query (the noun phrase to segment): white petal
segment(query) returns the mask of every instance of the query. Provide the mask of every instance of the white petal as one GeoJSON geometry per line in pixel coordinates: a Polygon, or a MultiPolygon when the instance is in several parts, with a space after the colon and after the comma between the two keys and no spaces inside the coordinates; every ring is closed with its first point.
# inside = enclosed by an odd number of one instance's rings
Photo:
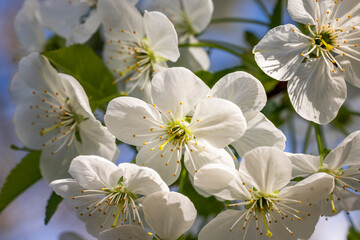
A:
{"type": "Polygon", "coordinates": [[[235,200],[248,199],[252,197],[249,192],[243,184],[240,178],[239,173],[236,169],[222,164],[218,164],[210,163],[200,168],[194,176],[194,185],[204,191],[222,200],[235,200]]]}
{"type": "Polygon", "coordinates": [[[218,163],[235,169],[234,162],[230,154],[223,148],[216,148],[204,141],[199,141],[196,146],[194,142],[188,142],[186,148],[184,159],[184,163],[190,175],[193,176],[196,172],[199,169],[203,166],[209,163],[218,163]]]}
{"type": "Polygon", "coordinates": [[[82,140],[80,144],[77,144],[77,148],[79,155],[97,155],[107,159],[113,162],[115,162],[119,155],[119,150],[116,144],[115,137],[97,120],[92,120],[88,119],[80,123],[79,127],[81,139],[82,140]]]}
{"type": "Polygon", "coordinates": [[[326,198],[333,191],[334,187],[334,178],[326,173],[316,173],[312,175],[299,182],[295,186],[286,187],[280,191],[278,196],[280,200],[285,198],[292,199],[297,201],[301,201],[301,203],[309,204],[313,204],[318,202],[326,198]]]}
{"type": "Polygon", "coordinates": [[[288,3],[288,10],[291,17],[294,21],[306,24],[311,23],[309,24],[315,25],[317,17],[315,11],[316,13],[316,2],[312,0],[304,0],[300,1],[294,0],[289,0],[288,3]]]}
{"type": "Polygon", "coordinates": [[[157,109],[141,100],[131,97],[119,97],[110,101],[104,119],[106,125],[111,133],[121,141],[138,146],[144,145],[142,144],[156,138],[160,135],[152,133],[151,128],[155,131],[160,129],[162,122],[160,114],[157,109]]]}
{"type": "Polygon", "coordinates": [[[247,127],[245,132],[243,136],[242,136],[237,140],[231,144],[236,150],[239,155],[242,156],[248,151],[257,147],[264,146],[271,146],[279,148],[281,150],[285,150],[285,144],[286,138],[282,131],[275,127],[273,123],[266,118],[262,113],[258,112],[248,112],[244,114],[247,121],[247,127]]]}
{"type": "MultiPolygon", "coordinates": [[[[164,191],[168,192],[169,189],[164,181],[163,181],[158,173],[152,169],[147,167],[141,167],[134,164],[127,163],[123,163],[118,166],[121,171],[119,171],[124,178],[124,185],[131,193],[147,196],[155,192],[160,191],[164,191]]],[[[119,173],[114,173],[115,175],[119,173]]]]}
{"type": "Polygon", "coordinates": [[[318,172],[320,165],[320,158],[317,156],[302,154],[297,154],[287,153],[287,154],[293,165],[292,176],[292,178],[299,177],[306,177],[317,172],[318,172]]]}
{"type": "MultiPolygon", "coordinates": [[[[62,197],[66,200],[70,198],[70,200],[73,196],[77,196],[84,188],[77,183],[76,180],[72,179],[59,179],[61,180],[56,180],[51,182],[50,185],[50,187],[54,190],[56,194],[62,197]]],[[[70,201],[69,201],[70,203],[72,202],[70,201]]]]}
{"type": "Polygon", "coordinates": [[[215,84],[211,90],[209,95],[212,96],[225,99],[230,101],[234,103],[239,106],[241,110],[245,113],[248,111],[261,111],[265,105],[267,100],[265,90],[260,81],[247,72],[236,72],[228,74],[222,78],[215,84]]]}
{"type": "Polygon", "coordinates": [[[108,39],[116,39],[127,40],[131,42],[139,42],[144,36],[143,22],[143,18],[140,13],[132,4],[127,1],[109,0],[98,0],[97,10],[101,16],[102,22],[105,28],[105,37],[108,39]],[[136,34],[133,34],[135,30],[136,34]],[[121,31],[124,30],[124,32],[121,31]]]}
{"type": "Polygon", "coordinates": [[[45,0],[40,6],[41,15],[43,22],[43,24],[57,34],[65,38],[69,37],[71,34],[73,29],[81,23],[81,18],[89,11],[89,7],[87,3],[83,3],[76,1],[72,1],[71,3],[67,0],[45,0]]]}
{"type": "Polygon", "coordinates": [[[334,149],[330,152],[324,160],[324,164],[327,164],[330,170],[336,170],[341,168],[347,165],[350,165],[359,164],[360,148],[360,131],[356,131],[348,136],[334,149]]]}
{"type": "Polygon", "coordinates": [[[101,23],[100,14],[95,10],[91,12],[89,17],[85,20],[85,22],[77,26],[73,29],[71,34],[68,38],[67,41],[67,45],[71,45],[77,43],[84,43],[90,39],[92,35],[96,32],[99,27],[101,23]]]}
{"type": "Polygon", "coordinates": [[[260,147],[255,149],[248,152],[244,155],[240,164],[240,170],[248,176],[251,176],[253,180],[253,184],[260,192],[267,193],[272,193],[277,190],[279,190],[289,183],[291,178],[292,165],[288,157],[280,150],[276,148],[272,147],[260,147]]]}
{"type": "Polygon", "coordinates": [[[37,51],[38,52],[42,51],[44,43],[45,43],[44,30],[39,10],[39,3],[35,0],[26,0],[23,5],[19,12],[17,13],[15,18],[14,23],[15,32],[22,46],[26,52],[33,52],[37,51]]]}
{"type": "Polygon", "coordinates": [[[345,81],[341,73],[333,73],[327,66],[324,59],[318,59],[314,60],[309,60],[299,68],[294,79],[289,81],[288,88],[289,97],[292,104],[297,113],[304,118],[311,121],[322,124],[327,124],[335,118],[339,109],[345,100],[347,95],[345,81]]]}
{"type": "Polygon", "coordinates": [[[185,196],[176,192],[157,192],[145,198],[142,204],[143,209],[146,222],[157,235],[162,239],[166,240],[170,240],[179,238],[182,234],[189,230],[196,218],[197,214],[196,210],[192,202],[185,196]]]}
{"type": "MultiPolygon", "coordinates": [[[[360,61],[353,58],[360,59],[360,52],[355,50],[354,48],[348,47],[344,46],[346,47],[341,47],[338,49],[342,51],[346,54],[345,56],[341,55],[337,55],[336,59],[344,70],[345,70],[345,80],[354,86],[358,88],[360,88],[360,78],[358,74],[357,73],[357,69],[359,69],[360,67],[360,61]],[[349,55],[353,57],[355,58],[348,57],[350,56],[349,55]]],[[[358,30],[359,34],[358,34],[352,37],[360,39],[360,30],[359,32],[358,30]]]]}
{"type": "MultiPolygon", "coordinates": [[[[245,210],[228,210],[221,213],[217,216],[211,221],[203,228],[201,230],[198,237],[199,240],[220,240],[218,239],[234,240],[243,239],[244,234],[245,232],[241,226],[236,226],[230,232],[229,230],[241,215],[245,213],[245,210]]],[[[249,228],[249,231],[255,231],[255,228],[249,228]]]]}
{"type": "Polygon", "coordinates": [[[195,32],[198,33],[202,32],[207,27],[210,22],[214,8],[212,0],[196,0],[198,1],[190,0],[186,0],[182,1],[185,13],[187,18],[195,32]]]}
{"type": "Polygon", "coordinates": [[[73,159],[69,168],[69,172],[78,183],[83,187],[87,189],[100,189],[104,187],[113,187],[112,184],[113,180],[111,178],[111,174],[118,169],[115,164],[108,160],[98,156],[91,155],[85,156],[84,154],[73,159]]]}
{"type": "Polygon", "coordinates": [[[76,113],[79,114],[83,114],[85,118],[86,117],[95,118],[90,107],[88,98],[83,88],[79,82],[73,77],[69,75],[60,73],[57,75],[59,75],[62,81],[63,86],[64,84],[64,89],[67,95],[71,102],[71,106],[76,113]]]}
{"type": "Polygon", "coordinates": [[[164,141],[155,141],[155,142],[147,144],[141,148],[136,158],[136,164],[141,165],[154,169],[157,173],[158,172],[162,179],[169,185],[176,181],[180,174],[181,170],[181,166],[180,162],[182,154],[182,152],[177,150],[174,146],[170,143],[164,146],[163,150],[160,150],[159,147],[160,144],[164,143],[164,141]]]}
{"type": "Polygon", "coordinates": [[[192,111],[194,106],[203,98],[205,97],[209,89],[203,81],[190,71],[187,69],[178,67],[180,68],[173,68],[165,70],[155,75],[152,81],[152,98],[154,102],[162,111],[166,112],[170,110],[175,118],[179,120],[183,118],[187,114],[192,111]]]}
{"type": "Polygon", "coordinates": [[[218,98],[205,98],[197,106],[189,126],[190,131],[199,141],[203,140],[218,148],[223,148],[238,139],[244,134],[246,127],[246,121],[239,107],[229,101],[218,98]]]}
{"type": "Polygon", "coordinates": [[[117,239],[126,240],[150,240],[152,239],[148,233],[142,228],[139,226],[129,225],[126,225],[111,229],[101,232],[98,238],[100,240],[113,240],[117,239]]]}
{"type": "MultiPolygon", "coordinates": [[[[186,68],[194,72],[201,70],[208,70],[210,66],[210,59],[208,54],[206,50],[202,48],[194,47],[182,47],[184,48],[179,48],[180,53],[180,57],[177,61],[177,62],[173,64],[169,63],[170,66],[181,66],[186,68]]],[[[185,41],[180,43],[197,43],[198,41],[195,37],[191,36],[185,41]]]]}
{"type": "Polygon", "coordinates": [[[144,27],[147,39],[149,44],[150,50],[154,52],[154,54],[160,56],[173,62],[174,62],[179,58],[180,54],[178,48],[178,40],[176,32],[174,26],[166,16],[159,12],[148,12],[146,11],[143,19],[144,23],[144,27]]]}
{"type": "Polygon", "coordinates": [[[270,30],[260,42],[254,47],[253,52],[255,55],[255,59],[260,68],[271,77],[281,81],[287,81],[292,78],[295,72],[301,64],[304,58],[300,53],[305,53],[309,50],[311,42],[305,35],[300,32],[300,30],[293,25],[289,24],[283,25],[270,30]]]}

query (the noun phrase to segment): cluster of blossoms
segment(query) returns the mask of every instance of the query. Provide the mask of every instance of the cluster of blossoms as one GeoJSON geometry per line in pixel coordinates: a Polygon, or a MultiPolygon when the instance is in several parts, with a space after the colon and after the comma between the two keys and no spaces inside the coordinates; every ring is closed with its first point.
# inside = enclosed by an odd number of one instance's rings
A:
{"type": "MultiPolygon", "coordinates": [[[[18,71],[11,80],[10,92],[16,105],[13,121],[18,138],[28,149],[41,150],[40,167],[41,173],[52,189],[74,208],[78,218],[85,223],[88,232],[101,240],[126,239],[178,240],[191,228],[197,216],[197,211],[188,197],[180,193],[170,191],[169,186],[179,186],[187,176],[198,193],[206,197],[213,195],[228,208],[197,231],[199,240],[206,239],[306,239],[311,236],[320,215],[331,216],[343,210],[347,212],[360,209],[359,187],[360,179],[360,131],[350,134],[334,149],[326,154],[321,150],[318,156],[302,154],[284,153],[286,137],[261,111],[267,103],[266,92],[260,81],[250,74],[240,71],[230,73],[221,78],[211,88],[192,72],[209,68],[210,62],[207,52],[201,48],[184,48],[179,52],[178,44],[198,43],[196,36],[205,30],[211,19],[214,7],[211,0],[149,0],[148,10],[142,14],[135,6],[138,1],[118,0],[27,0],[15,20],[15,29],[26,52],[33,52],[20,61],[18,71]],[[66,39],[66,44],[85,43],[99,28],[104,44],[103,61],[112,74],[118,91],[126,92],[127,96],[117,97],[108,102],[104,117],[104,125],[94,116],[87,95],[79,82],[72,76],[57,72],[45,57],[36,52],[42,50],[44,43],[43,29],[47,28],[66,39]],[[119,154],[116,140],[135,146],[138,151],[134,163],[115,164],[119,154]]],[[[358,43],[360,36],[360,3],[356,0],[288,0],[288,9],[292,19],[306,25],[308,35],[289,24],[272,29],[253,49],[256,62],[265,73],[280,81],[288,81],[289,98],[297,113],[306,119],[321,124],[326,124],[333,120],[346,98],[346,81],[360,88],[358,69],[360,58],[358,43]]]]}

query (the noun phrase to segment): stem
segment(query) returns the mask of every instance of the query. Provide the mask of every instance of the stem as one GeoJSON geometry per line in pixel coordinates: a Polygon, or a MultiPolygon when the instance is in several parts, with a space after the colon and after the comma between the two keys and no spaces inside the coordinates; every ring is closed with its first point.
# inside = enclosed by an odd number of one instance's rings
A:
{"type": "Polygon", "coordinates": [[[289,121],[289,128],[290,132],[289,132],[292,144],[292,150],[293,152],[297,152],[297,145],[295,129],[294,122],[294,116],[292,115],[289,121]]]}
{"type": "Polygon", "coordinates": [[[182,170],[180,177],[179,187],[179,191],[177,192],[182,193],[183,193],[183,191],[187,175],[187,171],[185,167],[183,167],[182,170]]]}
{"type": "Polygon", "coordinates": [[[211,24],[228,23],[249,23],[261,25],[269,27],[269,23],[264,22],[256,20],[249,19],[243,18],[230,17],[226,18],[222,18],[212,19],[210,23],[211,24]]]}
{"type": "Polygon", "coordinates": [[[360,113],[358,112],[352,111],[348,111],[349,114],[353,115],[360,116],[360,113]]]}
{"type": "Polygon", "coordinates": [[[225,46],[221,45],[217,43],[203,42],[199,42],[197,43],[191,43],[179,44],[178,48],[187,47],[206,47],[219,49],[230,53],[240,58],[244,57],[243,56],[243,54],[239,53],[238,52],[231,49],[225,46]]]}
{"type": "Polygon", "coordinates": [[[265,5],[262,1],[263,0],[255,0],[261,8],[265,14],[266,14],[269,19],[271,18],[271,15],[267,9],[265,5]]]}
{"type": "Polygon", "coordinates": [[[303,149],[302,153],[303,151],[304,155],[307,151],[309,145],[311,132],[312,128],[312,124],[310,123],[309,122],[308,127],[306,132],[305,139],[303,149]]]}
{"type": "Polygon", "coordinates": [[[324,148],[323,146],[322,135],[322,131],[320,127],[320,125],[316,124],[314,124],[315,130],[316,138],[318,149],[319,154],[320,158],[320,161],[321,165],[324,159],[322,155],[320,154],[322,153],[324,148]]]}

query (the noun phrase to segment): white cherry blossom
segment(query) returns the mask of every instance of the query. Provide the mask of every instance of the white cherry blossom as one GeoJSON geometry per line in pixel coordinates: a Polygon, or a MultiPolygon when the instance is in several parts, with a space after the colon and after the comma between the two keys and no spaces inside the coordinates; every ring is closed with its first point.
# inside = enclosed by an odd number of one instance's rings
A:
{"type": "Polygon", "coordinates": [[[68,75],[57,73],[46,58],[37,53],[33,53],[19,61],[19,71],[15,74],[10,83],[10,93],[16,105],[13,120],[15,127],[15,131],[20,141],[28,148],[42,150],[40,162],[40,167],[43,177],[49,182],[53,180],[66,177],[71,160],[76,156],[80,154],[96,154],[115,161],[119,151],[115,143],[115,138],[111,134],[94,116],[90,108],[87,96],[83,89],[76,79],[68,75]]]}
{"type": "Polygon", "coordinates": [[[309,34],[305,35],[296,27],[290,24],[279,26],[269,31],[266,35],[253,50],[256,61],[262,70],[270,76],[281,81],[288,81],[288,91],[291,102],[298,114],[308,120],[323,124],[327,124],[335,118],[339,109],[346,99],[347,91],[345,80],[355,86],[360,88],[360,79],[356,71],[360,66],[360,54],[358,44],[360,34],[359,27],[360,2],[356,0],[333,1],[327,0],[289,0],[288,7],[290,15],[294,20],[307,25],[309,34]]]}
{"type": "Polygon", "coordinates": [[[139,204],[143,199],[143,197],[159,191],[169,191],[169,189],[158,174],[152,169],[145,167],[141,167],[134,164],[126,163],[122,163],[117,166],[113,163],[101,157],[89,155],[90,156],[79,156],[74,159],[70,165],[69,172],[74,179],[62,179],[53,181],[50,185],[58,195],[62,196],[71,206],[75,207],[76,213],[79,219],[85,222],[88,232],[94,236],[98,236],[99,232],[125,224],[131,224],[143,227],[143,221],[139,209],[139,204]]]}
{"type": "Polygon", "coordinates": [[[235,72],[226,75],[215,84],[207,96],[222,98],[230,101],[239,106],[243,113],[247,122],[247,127],[243,136],[231,144],[236,150],[239,155],[242,156],[248,151],[260,146],[273,146],[283,150],[285,149],[285,144],[286,138],[284,134],[260,112],[265,106],[267,99],[265,90],[260,81],[251,75],[245,72],[235,72]]]}
{"type": "Polygon", "coordinates": [[[194,181],[195,186],[215,196],[219,199],[235,201],[227,206],[235,209],[223,211],[199,232],[199,240],[208,239],[267,239],[271,237],[275,239],[306,239],[310,237],[320,214],[319,208],[314,204],[332,191],[333,183],[332,178],[324,173],[319,173],[292,186],[287,186],[291,179],[292,164],[288,157],[279,149],[272,147],[260,147],[246,153],[241,161],[239,171],[220,164],[209,164],[204,166],[195,174],[194,181]]]}
{"type": "Polygon", "coordinates": [[[106,42],[103,54],[104,60],[108,67],[113,72],[120,89],[128,93],[146,100],[149,102],[150,86],[150,81],[154,75],[167,67],[166,62],[169,60],[175,62],[179,57],[178,42],[176,32],[172,24],[165,15],[159,12],[145,12],[144,16],[132,5],[126,1],[104,0],[100,0],[98,4],[98,9],[105,29],[104,33],[106,42]]]}
{"type": "Polygon", "coordinates": [[[100,234],[99,240],[128,239],[142,240],[146,239],[150,239],[152,235],[154,239],[169,240],[175,240],[177,239],[188,230],[189,230],[196,218],[196,210],[193,204],[188,197],[176,192],[156,192],[146,197],[142,204],[142,208],[145,220],[152,231],[148,233],[140,227],[128,226],[121,226],[117,228],[105,231],[100,234]]]}
{"type": "MultiPolygon", "coordinates": [[[[213,13],[213,4],[212,0],[150,0],[148,8],[162,12],[172,21],[178,34],[180,44],[189,43],[197,43],[198,41],[196,35],[204,31],[209,24],[213,13]]],[[[206,70],[210,67],[210,61],[207,52],[201,48],[193,48],[180,48],[180,58],[174,65],[185,67],[193,71],[206,70]]]]}
{"type": "Polygon", "coordinates": [[[322,163],[320,162],[320,158],[317,156],[301,154],[288,154],[294,166],[292,175],[295,177],[307,177],[317,173],[318,172],[322,172],[331,176],[335,184],[330,195],[324,198],[322,205],[323,214],[328,216],[333,215],[343,210],[347,212],[360,209],[360,196],[357,191],[360,191],[360,163],[359,159],[360,153],[360,132],[356,131],[348,136],[334,149],[326,156],[322,163]]]}
{"type": "Polygon", "coordinates": [[[133,97],[122,97],[114,99],[109,103],[105,118],[105,122],[110,131],[121,141],[137,146],[142,146],[136,158],[137,164],[154,168],[169,185],[178,178],[181,168],[180,160],[184,152],[184,163],[191,176],[204,164],[210,162],[220,162],[234,167],[234,161],[224,148],[242,136],[246,128],[246,121],[239,107],[229,101],[214,97],[210,98],[206,97],[210,89],[197,77],[190,71],[184,68],[171,68],[158,73],[152,81],[152,92],[153,106],[133,97]]]}

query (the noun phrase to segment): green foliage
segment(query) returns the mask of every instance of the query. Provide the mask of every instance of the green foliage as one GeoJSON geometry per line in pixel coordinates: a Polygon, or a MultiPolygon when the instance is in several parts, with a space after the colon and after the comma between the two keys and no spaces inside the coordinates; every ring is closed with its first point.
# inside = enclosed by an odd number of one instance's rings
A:
{"type": "Polygon", "coordinates": [[[45,224],[46,226],[49,222],[51,218],[57,209],[58,205],[60,204],[63,199],[63,198],[59,196],[54,192],[53,191],[49,199],[46,207],[45,218],[45,224]]]}
{"type": "Polygon", "coordinates": [[[18,196],[24,191],[36,182],[42,178],[39,167],[39,164],[41,151],[32,151],[27,154],[17,166],[13,169],[7,177],[5,182],[1,190],[0,195],[0,212],[2,212],[6,207],[9,204],[18,196]]]}
{"type": "Polygon", "coordinates": [[[270,29],[271,29],[278,26],[282,24],[283,6],[283,0],[278,0],[276,4],[272,15],[270,19],[270,29]]]}
{"type": "Polygon", "coordinates": [[[51,51],[59,49],[66,47],[66,40],[63,38],[57,35],[54,35],[54,36],[47,40],[47,41],[44,48],[45,51],[51,51]]]}
{"type": "Polygon", "coordinates": [[[251,47],[252,48],[256,46],[259,41],[258,37],[253,33],[248,31],[245,31],[245,40],[251,47]]]}
{"type": "Polygon", "coordinates": [[[176,240],[185,240],[185,236],[183,235],[182,235],[176,240]]]}
{"type": "Polygon", "coordinates": [[[360,238],[360,232],[355,229],[352,226],[349,230],[348,237],[347,235],[347,240],[359,240],[360,238]]]}
{"type": "Polygon", "coordinates": [[[219,214],[224,208],[224,204],[216,200],[216,198],[212,196],[213,197],[206,198],[200,195],[193,187],[188,177],[186,177],[183,184],[182,191],[181,193],[187,196],[193,203],[197,211],[198,216],[209,217],[207,216],[215,215],[219,214]]]}
{"type": "Polygon", "coordinates": [[[73,76],[80,82],[89,98],[90,104],[93,110],[97,108],[105,109],[105,104],[113,98],[118,96],[116,87],[113,83],[115,79],[99,57],[94,53],[92,49],[84,45],[72,45],[74,46],[53,51],[45,52],[42,54],[45,56],[59,69],[65,73],[73,76]]]}

